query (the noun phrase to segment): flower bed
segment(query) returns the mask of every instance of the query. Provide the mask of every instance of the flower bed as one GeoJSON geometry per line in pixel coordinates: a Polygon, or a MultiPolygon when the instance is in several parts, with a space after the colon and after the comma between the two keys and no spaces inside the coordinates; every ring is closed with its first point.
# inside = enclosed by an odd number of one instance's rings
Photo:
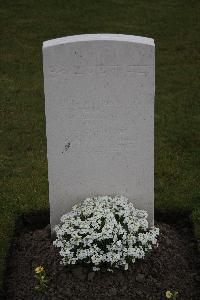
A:
{"type": "Polygon", "coordinates": [[[200,299],[200,263],[195,240],[192,235],[191,229],[186,225],[172,226],[160,222],[153,228],[148,228],[147,215],[144,211],[137,210],[123,197],[110,198],[105,197],[97,199],[87,199],[82,205],[74,207],[73,211],[63,216],[60,225],[55,228],[57,236],[53,246],[49,225],[42,229],[32,229],[38,226],[38,220],[42,219],[44,224],[44,218],[33,216],[23,217],[27,224],[34,223],[30,228],[21,228],[17,232],[13,242],[7,268],[7,274],[5,284],[5,295],[3,299],[13,300],[26,299],[32,300],[103,299],[135,299],[139,300],[152,299],[168,299],[195,300],[200,299]],[[132,252],[134,248],[139,250],[139,257],[137,251],[132,252]],[[99,248],[97,252],[95,245],[99,248]],[[158,237],[158,227],[160,232],[158,237]],[[128,254],[128,249],[132,250],[128,254]],[[83,257],[83,253],[88,254],[83,257]],[[113,271],[108,273],[108,269],[113,271]],[[103,214],[107,208],[107,212],[103,214]]]}

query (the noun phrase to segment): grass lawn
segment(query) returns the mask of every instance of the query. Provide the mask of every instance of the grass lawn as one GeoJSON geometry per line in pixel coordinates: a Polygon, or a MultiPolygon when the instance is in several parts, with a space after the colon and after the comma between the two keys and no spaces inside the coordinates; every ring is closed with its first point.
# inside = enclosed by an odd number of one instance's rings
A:
{"type": "Polygon", "coordinates": [[[123,33],[155,38],[156,50],[156,79],[155,122],[155,204],[158,209],[173,211],[188,211],[192,213],[195,220],[200,222],[200,177],[199,173],[200,159],[200,36],[200,1],[196,0],[187,1],[183,0],[83,0],[40,0],[7,0],[1,2],[1,13],[0,17],[2,34],[1,41],[1,131],[2,135],[0,163],[1,171],[0,228],[0,278],[2,278],[5,256],[12,237],[15,217],[27,211],[48,208],[48,190],[46,144],[42,62],[42,41],[69,35],[88,33],[123,33]]]}

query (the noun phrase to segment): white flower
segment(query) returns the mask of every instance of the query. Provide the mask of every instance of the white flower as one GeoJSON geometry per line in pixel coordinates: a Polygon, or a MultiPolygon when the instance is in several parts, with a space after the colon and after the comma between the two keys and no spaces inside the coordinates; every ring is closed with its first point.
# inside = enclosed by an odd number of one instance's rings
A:
{"type": "Polygon", "coordinates": [[[126,271],[129,265],[127,261],[134,263],[138,259],[144,258],[146,252],[150,251],[153,245],[158,245],[157,238],[159,234],[159,229],[155,227],[148,229],[147,212],[141,210],[135,209],[132,203],[124,196],[97,196],[99,197],[88,198],[81,204],[73,206],[72,211],[61,216],[61,225],[55,225],[56,239],[52,244],[60,249],[59,253],[62,258],[61,263],[65,265],[68,264],[74,264],[82,262],[86,264],[92,264],[94,272],[100,270],[103,265],[107,265],[107,270],[111,271],[114,268],[124,267],[126,271]]]}
{"type": "Polygon", "coordinates": [[[100,269],[101,268],[95,267],[93,267],[93,271],[99,271],[100,269]]]}
{"type": "Polygon", "coordinates": [[[128,264],[125,264],[124,269],[124,270],[128,270],[128,264]]]}

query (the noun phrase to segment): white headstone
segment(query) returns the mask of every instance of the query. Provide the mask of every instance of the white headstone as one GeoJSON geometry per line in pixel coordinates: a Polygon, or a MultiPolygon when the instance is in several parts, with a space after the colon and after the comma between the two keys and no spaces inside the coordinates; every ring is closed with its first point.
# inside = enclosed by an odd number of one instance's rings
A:
{"type": "Polygon", "coordinates": [[[49,192],[51,226],[58,224],[62,215],[71,209],[72,205],[81,201],[88,197],[100,195],[126,195],[136,208],[147,210],[149,214],[149,223],[153,226],[154,198],[154,98],[155,82],[154,41],[149,38],[117,34],[89,34],[85,35],[70,36],[43,42],[43,59],[45,103],[47,147],[49,192]]]}

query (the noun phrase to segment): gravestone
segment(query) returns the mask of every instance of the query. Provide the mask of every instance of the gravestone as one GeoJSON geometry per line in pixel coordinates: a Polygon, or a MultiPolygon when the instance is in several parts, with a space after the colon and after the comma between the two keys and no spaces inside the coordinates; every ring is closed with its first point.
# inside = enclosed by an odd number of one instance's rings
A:
{"type": "Polygon", "coordinates": [[[143,209],[149,213],[149,224],[153,226],[154,198],[154,96],[155,82],[154,41],[149,38],[128,35],[114,34],[88,34],[84,35],[70,36],[47,41],[43,45],[43,60],[45,104],[47,147],[49,191],[51,226],[58,224],[62,215],[71,209],[72,205],[81,201],[88,197],[100,195],[126,195],[136,208],[143,209]]]}

